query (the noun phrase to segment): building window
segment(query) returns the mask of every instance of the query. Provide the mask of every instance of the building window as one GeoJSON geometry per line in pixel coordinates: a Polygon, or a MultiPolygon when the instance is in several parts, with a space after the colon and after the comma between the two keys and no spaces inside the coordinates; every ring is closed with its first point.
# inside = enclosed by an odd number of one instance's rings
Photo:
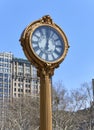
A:
{"type": "Polygon", "coordinates": [[[4,84],[0,83],[0,87],[4,86],[2,85],[4,84]]]}
{"type": "Polygon", "coordinates": [[[30,89],[30,84],[28,86],[30,89]]]}
{"type": "Polygon", "coordinates": [[[18,79],[19,82],[23,82],[23,77],[19,78],[18,79]]]}
{"type": "Polygon", "coordinates": [[[23,76],[23,73],[19,72],[18,73],[19,76],[23,76]]]}
{"type": "Polygon", "coordinates": [[[30,84],[25,84],[26,89],[27,88],[30,88],[30,84]]]}
{"type": "Polygon", "coordinates": [[[23,89],[19,88],[18,91],[19,92],[23,92],[23,89]]]}
{"type": "Polygon", "coordinates": [[[30,74],[30,67],[26,67],[25,70],[25,72],[26,74],[30,74]]]}
{"type": "Polygon", "coordinates": [[[5,77],[8,77],[8,74],[5,74],[5,77]]]}
{"type": "Polygon", "coordinates": [[[34,66],[32,72],[33,70],[33,77],[36,78],[37,76],[37,72],[35,67],[34,66]]]}
{"type": "Polygon", "coordinates": [[[27,93],[28,91],[26,88],[25,92],[27,93]]]}
{"type": "Polygon", "coordinates": [[[4,84],[5,88],[8,88],[9,85],[8,84],[4,84]]]}
{"type": "Polygon", "coordinates": [[[16,91],[16,88],[14,88],[14,91],[16,91]]]}
{"type": "Polygon", "coordinates": [[[17,79],[18,78],[13,79],[16,81],[17,79]]]}
{"type": "Polygon", "coordinates": [[[3,88],[0,88],[0,92],[3,92],[3,88]]]}
{"type": "Polygon", "coordinates": [[[3,73],[0,73],[1,78],[3,75],[3,73]]]}
{"type": "Polygon", "coordinates": [[[30,64],[26,64],[26,67],[30,67],[30,64]]]}
{"type": "Polygon", "coordinates": [[[4,89],[4,92],[7,93],[8,93],[8,89],[4,89]]]}
{"type": "Polygon", "coordinates": [[[15,98],[16,97],[16,93],[14,93],[15,98]]]}
{"type": "Polygon", "coordinates": [[[0,93],[0,97],[3,97],[3,95],[4,94],[0,93]]]}
{"type": "Polygon", "coordinates": [[[23,73],[23,67],[22,66],[18,68],[18,71],[22,73],[23,73]]]}
{"type": "Polygon", "coordinates": [[[26,79],[26,82],[29,83],[32,81],[30,79],[26,79]]]}
{"type": "Polygon", "coordinates": [[[0,78],[0,82],[4,79],[0,78]]]}
{"type": "Polygon", "coordinates": [[[18,97],[20,97],[20,94],[18,94],[18,97]]]}
{"type": "Polygon", "coordinates": [[[4,79],[4,82],[8,82],[8,79],[4,79]]]}

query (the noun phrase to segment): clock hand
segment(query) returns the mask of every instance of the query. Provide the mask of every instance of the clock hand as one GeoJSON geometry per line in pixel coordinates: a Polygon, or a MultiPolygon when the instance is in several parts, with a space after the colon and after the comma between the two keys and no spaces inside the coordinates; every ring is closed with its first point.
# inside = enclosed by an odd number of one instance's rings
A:
{"type": "Polygon", "coordinates": [[[48,39],[46,39],[45,51],[46,50],[50,49],[49,48],[48,43],[48,39]]]}
{"type": "Polygon", "coordinates": [[[45,46],[45,50],[49,50],[49,30],[47,29],[46,28],[45,33],[46,42],[45,46]]]}

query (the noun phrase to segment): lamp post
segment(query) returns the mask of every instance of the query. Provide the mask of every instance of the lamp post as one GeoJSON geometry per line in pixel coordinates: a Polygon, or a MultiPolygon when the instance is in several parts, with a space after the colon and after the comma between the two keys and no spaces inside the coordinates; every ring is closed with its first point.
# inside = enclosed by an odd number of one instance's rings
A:
{"type": "Polygon", "coordinates": [[[92,79],[92,84],[93,96],[93,105],[94,103],[94,79],[92,79]]]}
{"type": "Polygon", "coordinates": [[[51,77],[54,73],[54,69],[58,67],[59,67],[59,65],[64,59],[67,53],[69,45],[68,46],[68,42],[66,36],[59,26],[54,23],[49,15],[46,15],[40,19],[36,21],[35,21],[25,28],[25,29],[22,34],[20,39],[21,43],[21,45],[23,48],[25,54],[30,62],[36,67],[38,71],[38,75],[40,78],[40,130],[52,130],[52,115],[51,98],[51,80],[50,82],[51,77]]]}
{"type": "Polygon", "coordinates": [[[90,107],[91,111],[91,119],[90,126],[90,130],[93,130],[94,128],[93,129],[94,123],[94,79],[92,79],[92,88],[93,100],[91,103],[91,107],[90,105],[91,109],[90,107]]]}

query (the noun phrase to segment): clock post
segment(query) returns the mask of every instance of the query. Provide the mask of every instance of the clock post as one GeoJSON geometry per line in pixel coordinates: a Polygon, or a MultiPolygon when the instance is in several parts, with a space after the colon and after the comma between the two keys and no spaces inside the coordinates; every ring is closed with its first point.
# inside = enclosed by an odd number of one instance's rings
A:
{"type": "Polygon", "coordinates": [[[68,42],[66,36],[59,26],[54,23],[49,15],[47,15],[36,21],[35,21],[25,28],[25,29],[22,33],[20,40],[21,41],[21,45],[23,48],[25,54],[28,59],[37,69],[37,73],[40,78],[40,130],[52,130],[52,112],[51,93],[51,78],[54,73],[54,69],[58,67],[59,67],[59,65],[64,59],[67,53],[69,47],[68,42]]]}
{"type": "Polygon", "coordinates": [[[52,72],[50,73],[48,72],[50,71],[43,68],[42,70],[39,70],[40,82],[40,130],[52,130],[52,110],[51,95],[51,78],[52,72]]]}

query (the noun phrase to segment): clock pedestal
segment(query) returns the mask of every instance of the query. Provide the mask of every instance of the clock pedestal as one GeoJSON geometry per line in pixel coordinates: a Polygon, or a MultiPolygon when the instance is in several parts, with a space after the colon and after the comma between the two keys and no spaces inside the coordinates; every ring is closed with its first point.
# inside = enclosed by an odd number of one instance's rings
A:
{"type": "Polygon", "coordinates": [[[38,76],[40,76],[40,130],[52,130],[52,107],[51,98],[52,100],[51,95],[51,73],[50,75],[49,71],[45,71],[43,68],[42,70],[38,72],[38,76]]]}

